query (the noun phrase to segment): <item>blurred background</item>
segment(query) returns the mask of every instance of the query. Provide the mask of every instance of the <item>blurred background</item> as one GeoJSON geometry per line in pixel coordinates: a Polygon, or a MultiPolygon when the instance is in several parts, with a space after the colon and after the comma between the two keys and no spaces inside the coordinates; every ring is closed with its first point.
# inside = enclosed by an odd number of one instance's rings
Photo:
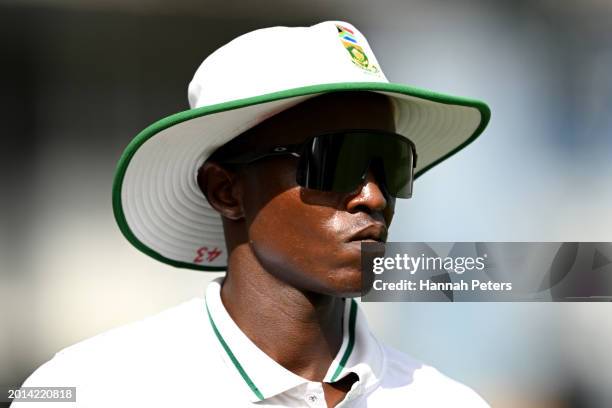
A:
{"type": "MultiPolygon", "coordinates": [[[[491,123],[481,138],[458,155],[427,173],[416,183],[414,199],[398,202],[390,241],[612,241],[612,3],[608,0],[459,1],[265,0],[261,2],[174,0],[0,0],[0,183],[0,385],[16,386],[60,349],[111,328],[140,319],[203,293],[208,281],[219,274],[172,269],[141,254],[124,239],[115,224],[111,207],[111,187],[115,164],[130,139],[151,122],[187,108],[186,88],[195,69],[209,53],[237,36],[254,29],[277,25],[310,25],[329,19],[350,21],[365,34],[389,80],[487,101],[493,111],[491,123]]],[[[448,375],[471,386],[495,407],[612,407],[612,339],[611,306],[606,303],[496,303],[478,304],[364,303],[373,330],[388,343],[435,366],[448,375]]]]}

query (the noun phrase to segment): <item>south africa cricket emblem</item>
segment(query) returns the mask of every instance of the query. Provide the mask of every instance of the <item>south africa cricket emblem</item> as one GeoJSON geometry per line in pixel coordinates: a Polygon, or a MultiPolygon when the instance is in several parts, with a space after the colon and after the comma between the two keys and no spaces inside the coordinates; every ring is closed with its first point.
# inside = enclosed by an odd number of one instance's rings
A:
{"type": "Polygon", "coordinates": [[[353,31],[343,26],[336,24],[340,40],[343,45],[349,54],[353,63],[359,67],[371,73],[379,73],[379,68],[370,62],[363,48],[358,44],[353,31]]]}

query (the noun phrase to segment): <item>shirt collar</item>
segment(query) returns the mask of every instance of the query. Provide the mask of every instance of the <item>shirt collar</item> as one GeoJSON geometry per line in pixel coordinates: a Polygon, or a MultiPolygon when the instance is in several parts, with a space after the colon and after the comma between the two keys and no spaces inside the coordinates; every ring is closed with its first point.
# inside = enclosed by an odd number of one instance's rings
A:
{"type": "MultiPolygon", "coordinates": [[[[228,314],[221,300],[220,294],[223,277],[213,280],[209,285],[206,292],[205,305],[212,330],[221,347],[222,358],[230,368],[236,370],[250,391],[250,401],[256,402],[275,396],[310,381],[284,368],[261,350],[244,334],[228,314]]],[[[345,302],[342,345],[323,379],[324,382],[334,382],[353,372],[359,376],[359,385],[368,389],[378,384],[384,364],[384,354],[380,345],[369,330],[365,317],[356,302],[352,299],[345,302]]]]}

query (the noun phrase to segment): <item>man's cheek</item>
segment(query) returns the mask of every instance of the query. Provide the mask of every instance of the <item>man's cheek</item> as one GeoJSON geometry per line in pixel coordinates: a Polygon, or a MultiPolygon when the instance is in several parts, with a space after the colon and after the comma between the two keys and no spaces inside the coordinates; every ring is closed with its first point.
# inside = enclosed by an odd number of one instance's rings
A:
{"type": "Polygon", "coordinates": [[[322,230],[326,232],[329,236],[336,239],[340,239],[340,234],[343,229],[346,229],[345,226],[346,223],[340,213],[336,212],[330,216],[326,217],[322,224],[322,230]]]}

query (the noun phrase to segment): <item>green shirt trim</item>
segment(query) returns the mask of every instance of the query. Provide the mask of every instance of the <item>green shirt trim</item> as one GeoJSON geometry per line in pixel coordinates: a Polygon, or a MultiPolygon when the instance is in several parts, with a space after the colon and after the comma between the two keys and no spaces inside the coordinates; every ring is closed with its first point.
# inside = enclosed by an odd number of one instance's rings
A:
{"type": "Polygon", "coordinates": [[[209,311],[208,306],[205,299],[205,305],[209,320],[211,324],[213,330],[217,338],[237,370],[249,387],[253,392],[260,400],[264,400],[264,396],[248,375],[239,362],[223,338],[216,326],[209,311]]]}
{"type": "MultiPolygon", "coordinates": [[[[205,307],[212,328],[215,335],[233,364],[245,382],[259,400],[263,400],[264,396],[246,372],[228,345],[219,331],[210,313],[207,303],[205,298],[205,307]]],[[[349,337],[347,347],[330,381],[334,382],[345,367],[354,347],[355,339],[355,330],[357,310],[357,304],[355,300],[351,298],[351,303],[349,315],[349,337]]]]}
{"type": "Polygon", "coordinates": [[[353,349],[355,340],[355,330],[357,310],[357,304],[355,300],[351,298],[351,305],[349,315],[349,338],[347,348],[340,361],[338,366],[331,379],[331,383],[335,381],[344,368],[353,349]]]}

